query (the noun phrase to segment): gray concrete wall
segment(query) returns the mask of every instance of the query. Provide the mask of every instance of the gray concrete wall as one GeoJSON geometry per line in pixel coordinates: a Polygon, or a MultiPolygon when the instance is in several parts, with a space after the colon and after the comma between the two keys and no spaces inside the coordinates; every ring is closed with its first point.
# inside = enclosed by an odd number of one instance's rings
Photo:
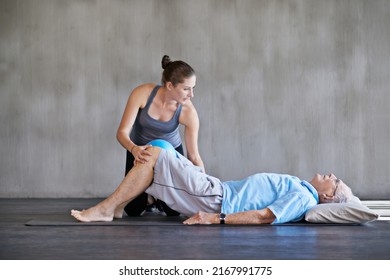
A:
{"type": "Polygon", "coordinates": [[[0,197],[85,197],[106,196],[117,186],[124,174],[125,152],[116,140],[115,135],[129,92],[139,83],[160,81],[161,72],[160,61],[163,54],[187,61],[196,69],[198,78],[194,100],[201,122],[199,146],[208,172],[225,180],[239,179],[255,172],[290,173],[309,180],[315,172],[333,172],[351,186],[361,199],[390,199],[390,152],[388,146],[390,138],[390,1],[383,0],[323,1],[293,0],[289,1],[201,0],[168,1],[158,0],[121,1],[0,0],[0,197]]]}

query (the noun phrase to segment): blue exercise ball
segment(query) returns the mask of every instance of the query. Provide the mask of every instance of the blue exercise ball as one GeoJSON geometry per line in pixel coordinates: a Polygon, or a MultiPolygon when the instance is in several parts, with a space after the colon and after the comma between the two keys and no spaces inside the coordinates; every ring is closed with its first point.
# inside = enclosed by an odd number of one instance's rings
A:
{"type": "Polygon", "coordinates": [[[165,140],[160,139],[156,139],[151,141],[147,144],[154,146],[159,147],[163,149],[167,150],[171,152],[177,156],[175,148],[172,145],[172,144],[165,140]]]}

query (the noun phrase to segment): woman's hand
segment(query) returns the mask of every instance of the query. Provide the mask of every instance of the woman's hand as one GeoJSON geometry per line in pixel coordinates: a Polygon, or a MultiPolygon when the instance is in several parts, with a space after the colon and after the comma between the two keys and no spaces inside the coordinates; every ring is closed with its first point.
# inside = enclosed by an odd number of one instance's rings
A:
{"type": "Polygon", "coordinates": [[[197,224],[218,224],[219,222],[219,214],[214,213],[210,213],[202,212],[201,211],[184,221],[183,223],[188,225],[197,224]]]}
{"type": "Polygon", "coordinates": [[[142,163],[148,162],[148,158],[153,155],[147,150],[152,145],[147,145],[145,146],[134,146],[131,150],[131,152],[134,157],[134,166],[135,166],[139,163],[144,164],[142,163]]]}

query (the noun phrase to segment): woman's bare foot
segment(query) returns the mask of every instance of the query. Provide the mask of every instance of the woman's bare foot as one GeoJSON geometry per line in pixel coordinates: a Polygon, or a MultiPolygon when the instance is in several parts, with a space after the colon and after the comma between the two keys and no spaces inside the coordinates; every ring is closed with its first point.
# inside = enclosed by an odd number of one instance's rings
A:
{"type": "Polygon", "coordinates": [[[113,220],[113,215],[111,214],[106,213],[97,207],[95,205],[95,207],[88,208],[90,209],[80,211],[76,210],[71,210],[71,215],[75,218],[81,222],[92,222],[99,221],[108,222],[113,220]]]}
{"type": "Polygon", "coordinates": [[[123,216],[124,208],[120,206],[119,206],[115,209],[114,214],[114,218],[121,219],[123,216]]]}

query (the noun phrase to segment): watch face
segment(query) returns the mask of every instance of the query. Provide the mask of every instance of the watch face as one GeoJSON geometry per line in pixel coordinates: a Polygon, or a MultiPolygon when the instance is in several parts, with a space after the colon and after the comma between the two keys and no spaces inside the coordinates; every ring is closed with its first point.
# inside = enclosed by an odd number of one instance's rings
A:
{"type": "Polygon", "coordinates": [[[224,213],[220,213],[220,224],[225,224],[225,219],[226,215],[224,213]]]}

